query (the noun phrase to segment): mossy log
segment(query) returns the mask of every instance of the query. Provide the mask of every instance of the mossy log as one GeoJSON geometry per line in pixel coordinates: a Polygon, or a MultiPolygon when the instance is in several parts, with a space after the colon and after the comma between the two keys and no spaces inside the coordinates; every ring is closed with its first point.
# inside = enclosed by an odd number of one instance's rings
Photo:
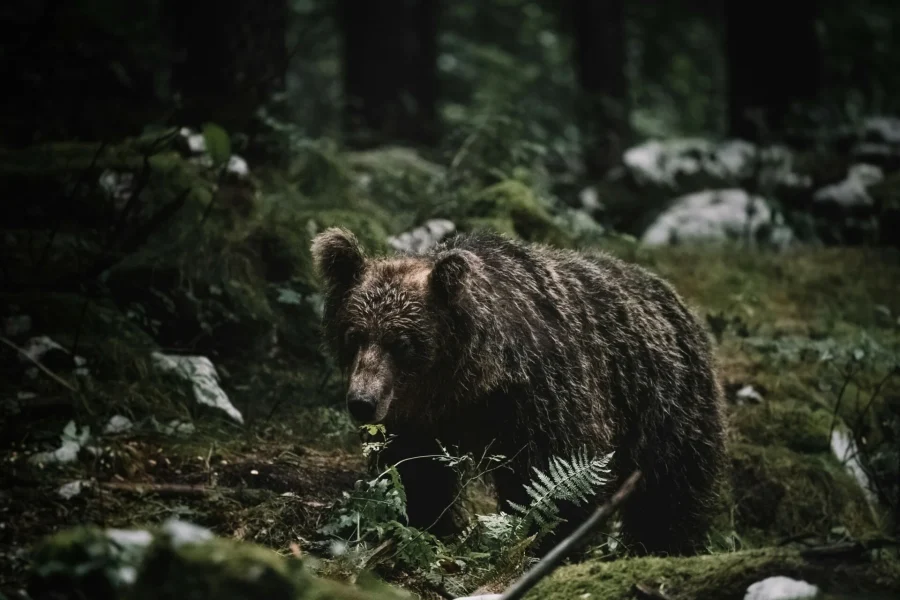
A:
{"type": "Polygon", "coordinates": [[[664,558],[642,557],[605,562],[593,561],[561,568],[534,588],[525,598],[535,600],[556,600],[582,598],[593,600],[621,600],[646,597],[646,592],[637,591],[636,586],[657,592],[660,596],[674,599],[743,599],[749,585],[772,576],[787,576],[807,581],[829,594],[853,593],[858,599],[861,594],[883,594],[885,598],[900,592],[900,562],[895,556],[887,557],[861,546],[851,546],[835,552],[816,552],[775,548],[684,558],[664,558]]]}
{"type": "Polygon", "coordinates": [[[88,526],[69,529],[48,538],[33,551],[32,559],[33,567],[28,587],[30,596],[36,599],[94,598],[99,600],[168,598],[232,600],[265,598],[275,600],[387,600],[405,597],[401,593],[371,578],[363,578],[356,587],[314,576],[301,559],[282,557],[273,551],[255,544],[214,537],[209,531],[183,522],[171,521],[154,530],[106,530],[88,526]]]}

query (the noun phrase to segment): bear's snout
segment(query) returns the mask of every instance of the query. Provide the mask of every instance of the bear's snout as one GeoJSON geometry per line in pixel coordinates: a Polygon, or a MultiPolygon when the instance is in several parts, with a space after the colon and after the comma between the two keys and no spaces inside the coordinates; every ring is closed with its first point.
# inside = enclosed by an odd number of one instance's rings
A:
{"type": "Polygon", "coordinates": [[[376,346],[372,345],[359,352],[356,358],[350,379],[347,397],[347,407],[352,418],[358,422],[365,423],[377,423],[384,419],[387,413],[393,397],[393,364],[389,357],[376,346]]]}
{"type": "Polygon", "coordinates": [[[358,422],[363,423],[370,423],[375,415],[377,404],[377,398],[373,395],[352,391],[347,395],[347,404],[348,410],[352,418],[358,422]]]}

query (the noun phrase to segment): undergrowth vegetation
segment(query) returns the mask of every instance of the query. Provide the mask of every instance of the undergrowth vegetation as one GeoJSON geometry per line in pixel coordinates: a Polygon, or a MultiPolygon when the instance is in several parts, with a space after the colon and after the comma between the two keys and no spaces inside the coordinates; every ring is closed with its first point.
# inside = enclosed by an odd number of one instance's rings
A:
{"type": "MultiPolygon", "coordinates": [[[[512,504],[510,514],[503,511],[471,515],[468,525],[454,538],[443,541],[428,532],[406,525],[406,495],[396,465],[390,465],[371,479],[357,481],[352,491],[344,492],[319,532],[332,539],[331,550],[340,568],[352,574],[363,568],[386,567],[407,570],[445,589],[462,594],[493,577],[522,567],[527,561],[527,550],[560,524],[559,502],[571,502],[582,505],[608,492],[609,473],[607,466],[613,455],[593,456],[583,449],[570,457],[552,457],[546,472],[534,467],[533,480],[524,487],[531,501],[527,506],[512,504]]],[[[409,458],[405,460],[431,460],[441,462],[454,470],[463,482],[462,493],[469,492],[491,472],[506,467],[506,456],[486,454],[478,459],[472,455],[454,456],[442,447],[444,454],[409,458]]],[[[364,426],[372,434],[382,434],[384,442],[367,442],[364,452],[376,455],[391,441],[383,426],[364,426]]]]}
{"type": "MultiPolygon", "coordinates": [[[[389,239],[432,218],[449,218],[460,232],[488,228],[519,238],[569,248],[599,247],[668,277],[706,321],[714,338],[729,405],[729,473],[709,541],[709,552],[722,556],[786,543],[868,539],[896,531],[900,426],[898,255],[893,249],[803,247],[779,253],[738,244],[652,249],[582,218],[562,191],[567,186],[546,166],[555,156],[534,146],[516,121],[488,116],[461,129],[452,146],[427,154],[400,147],[350,152],[333,143],[279,130],[290,157],[285,166],[260,166],[240,177],[187,152],[176,130],[104,146],[78,144],[0,153],[0,183],[32,191],[13,207],[3,243],[4,338],[20,349],[44,335],[61,347],[39,359],[56,380],[8,345],[2,345],[4,482],[19,495],[0,498],[12,520],[0,540],[18,546],[74,520],[120,527],[150,525],[176,515],[209,527],[219,534],[262,544],[285,554],[317,555],[319,573],[353,579],[370,570],[433,598],[436,588],[457,595],[512,579],[527,566],[536,541],[553,531],[557,501],[583,500],[604,487],[606,456],[558,456],[545,473],[534,473],[528,505],[501,513],[491,499],[490,471],[504,468],[504,457],[441,455],[416,459],[446,461],[463,477],[469,525],[457,538],[443,539],[406,525],[403,485],[391,464],[365,475],[365,455],[381,448],[360,442],[342,406],[343,376],[321,351],[318,323],[323,302],[308,251],[313,235],[332,224],[351,228],[373,255],[390,251],[389,239]],[[196,402],[191,383],[159,371],[153,354],[207,357],[215,367],[221,388],[244,418],[243,426],[196,402]],[[60,433],[71,420],[92,437],[72,463],[33,465],[27,457],[60,447],[60,433]],[[132,429],[112,432],[107,426],[116,415],[129,418],[132,429]],[[58,490],[73,482],[80,493],[62,500],[58,490]]],[[[592,563],[629,556],[612,527],[587,550],[592,563]]],[[[9,580],[21,576],[26,563],[17,552],[1,573],[9,580]]]]}

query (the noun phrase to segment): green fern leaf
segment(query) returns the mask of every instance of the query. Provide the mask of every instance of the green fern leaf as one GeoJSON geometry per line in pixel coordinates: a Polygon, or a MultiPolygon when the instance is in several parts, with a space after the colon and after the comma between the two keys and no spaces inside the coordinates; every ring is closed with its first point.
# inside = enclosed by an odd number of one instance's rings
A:
{"type": "Polygon", "coordinates": [[[532,523],[536,524],[543,533],[549,531],[559,521],[559,512],[558,501],[568,501],[580,505],[588,503],[591,497],[607,482],[609,473],[607,467],[612,454],[596,458],[590,457],[586,448],[582,448],[569,459],[559,456],[550,457],[545,471],[533,466],[534,477],[530,483],[523,486],[532,503],[526,508],[514,503],[509,503],[521,522],[522,528],[526,529],[532,523]]]}

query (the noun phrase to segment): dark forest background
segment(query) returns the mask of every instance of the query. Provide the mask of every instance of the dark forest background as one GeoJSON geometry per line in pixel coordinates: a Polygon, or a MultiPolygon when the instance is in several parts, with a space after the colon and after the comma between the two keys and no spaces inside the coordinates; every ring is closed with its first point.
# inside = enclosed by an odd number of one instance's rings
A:
{"type": "Polygon", "coordinates": [[[380,3],[294,1],[245,7],[238,3],[139,1],[126,4],[99,0],[72,2],[9,2],[4,8],[3,68],[12,91],[5,100],[3,135],[7,144],[20,144],[64,137],[91,140],[139,133],[144,127],[172,124],[196,126],[211,120],[234,132],[264,137],[261,111],[290,123],[302,136],[334,136],[355,147],[398,142],[433,147],[450,140],[454,130],[486,111],[527,114],[529,138],[564,156],[580,155],[579,146],[602,131],[617,140],[596,141],[593,155],[652,136],[697,135],[804,140],[864,117],[896,110],[898,43],[892,33],[898,10],[890,1],[756,4],[707,1],[655,2],[533,2],[506,0],[486,3],[393,1],[380,3]],[[763,124],[749,112],[762,110],[763,124]]]}

